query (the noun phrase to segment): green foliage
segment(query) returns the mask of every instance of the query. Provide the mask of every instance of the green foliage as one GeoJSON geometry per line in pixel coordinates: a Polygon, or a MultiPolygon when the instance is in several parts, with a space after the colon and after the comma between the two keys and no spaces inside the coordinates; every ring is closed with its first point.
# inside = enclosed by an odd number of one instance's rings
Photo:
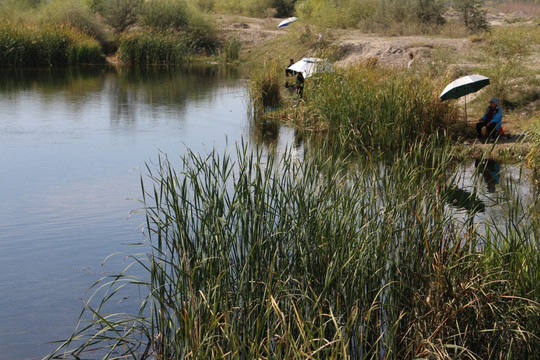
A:
{"type": "Polygon", "coordinates": [[[336,2],[320,0],[306,0],[297,4],[297,10],[301,17],[319,25],[327,27],[350,28],[363,27],[371,31],[391,28],[398,24],[405,25],[409,27],[420,24],[441,25],[445,23],[444,14],[447,8],[447,3],[443,0],[383,0],[379,1],[371,0],[358,1],[350,0],[336,2]]]}
{"type": "Polygon", "coordinates": [[[536,177],[538,178],[540,174],[540,117],[536,116],[531,121],[528,131],[527,136],[527,140],[530,142],[531,146],[529,153],[527,154],[527,158],[528,164],[535,172],[536,177]]]}
{"type": "Polygon", "coordinates": [[[359,1],[351,0],[347,0],[338,2],[321,0],[306,0],[297,4],[297,11],[301,17],[309,20],[309,21],[322,26],[342,28],[353,28],[357,26],[359,21],[367,19],[373,16],[378,6],[378,1],[374,0],[359,1]]]}
{"type": "Polygon", "coordinates": [[[230,37],[227,41],[224,46],[225,61],[230,62],[235,61],[239,59],[240,43],[235,37],[230,37]]]}
{"type": "Polygon", "coordinates": [[[51,24],[68,26],[76,29],[81,32],[97,39],[100,43],[104,43],[107,36],[104,30],[104,25],[97,17],[93,11],[84,0],[76,0],[68,2],[64,0],[54,0],[43,4],[39,9],[39,13],[36,17],[39,24],[51,24]]]}
{"type": "Polygon", "coordinates": [[[372,153],[370,158],[352,160],[308,150],[299,160],[289,152],[281,155],[238,145],[236,153],[199,155],[189,152],[182,157],[180,172],[165,157],[148,170],[151,184],[141,179],[146,226],[152,250],[134,261],[147,273],[143,279],[131,278],[127,272],[95,285],[96,295],[89,301],[78,329],[51,358],[69,355],[84,357],[87,351],[115,351],[116,357],[178,359],[188,358],[336,359],[499,359],[511,353],[514,358],[532,359],[539,344],[537,336],[540,322],[537,285],[539,256],[538,219],[508,205],[509,216],[497,224],[488,223],[486,232],[452,212],[440,187],[460,181],[451,177],[447,170],[457,165],[447,142],[440,150],[440,138],[417,142],[387,160],[372,153]],[[105,314],[106,303],[115,300],[119,290],[128,285],[139,286],[142,294],[139,314],[105,314]],[[108,290],[102,300],[96,297],[100,289],[108,290]]]}
{"type": "Polygon", "coordinates": [[[187,28],[189,22],[190,14],[188,6],[185,0],[152,0],[144,2],[141,9],[140,20],[141,24],[150,28],[161,31],[169,29],[180,30],[187,28]]]}
{"type": "Polygon", "coordinates": [[[240,14],[247,16],[262,17],[273,16],[274,13],[270,14],[269,11],[272,7],[273,0],[219,0],[214,3],[214,11],[218,13],[240,14]]]}
{"type": "Polygon", "coordinates": [[[272,7],[276,9],[276,14],[275,16],[280,18],[285,17],[289,17],[294,15],[295,8],[295,4],[296,4],[298,0],[273,0],[272,7]]]}
{"type": "Polygon", "coordinates": [[[301,117],[297,118],[300,127],[324,133],[332,144],[349,147],[348,150],[363,151],[367,149],[394,149],[408,146],[410,143],[431,135],[453,121],[456,112],[445,103],[441,103],[437,95],[440,86],[431,79],[426,79],[395,71],[375,67],[369,64],[352,68],[323,74],[319,78],[307,78],[304,93],[305,107],[301,117]]]}
{"type": "Polygon", "coordinates": [[[448,7],[446,0],[417,0],[415,6],[415,12],[416,16],[420,22],[428,24],[443,25],[446,21],[443,15],[444,15],[448,7]]]}
{"type": "Polygon", "coordinates": [[[177,33],[171,32],[134,32],[123,35],[120,39],[120,45],[119,49],[121,61],[127,64],[182,64],[191,52],[191,50],[185,37],[177,33]]]}
{"type": "Polygon", "coordinates": [[[279,108],[282,104],[280,76],[283,70],[281,66],[275,62],[271,62],[269,63],[265,63],[264,69],[252,75],[249,93],[250,91],[250,101],[255,113],[259,115],[263,113],[268,108],[279,108]]]}
{"type": "Polygon", "coordinates": [[[21,25],[3,24],[0,28],[0,65],[5,66],[36,66],[45,65],[50,66],[62,65],[89,64],[104,63],[104,58],[101,52],[101,47],[97,41],[84,35],[69,29],[55,26],[46,26],[38,28],[29,26],[21,25]]]}
{"type": "Polygon", "coordinates": [[[126,30],[127,28],[136,23],[140,12],[140,8],[144,1],[145,0],[103,0],[103,3],[96,3],[94,7],[101,10],[101,14],[104,18],[107,24],[111,26],[116,32],[120,33],[126,30]]]}
{"type": "Polygon", "coordinates": [[[192,10],[188,25],[186,32],[191,46],[197,49],[202,49],[210,51],[214,50],[218,43],[217,30],[214,23],[212,23],[211,19],[199,12],[192,10]]]}
{"type": "Polygon", "coordinates": [[[467,28],[472,31],[475,32],[487,29],[488,25],[486,18],[487,11],[481,8],[484,6],[485,0],[454,0],[454,5],[455,9],[459,12],[462,20],[467,28]]]}

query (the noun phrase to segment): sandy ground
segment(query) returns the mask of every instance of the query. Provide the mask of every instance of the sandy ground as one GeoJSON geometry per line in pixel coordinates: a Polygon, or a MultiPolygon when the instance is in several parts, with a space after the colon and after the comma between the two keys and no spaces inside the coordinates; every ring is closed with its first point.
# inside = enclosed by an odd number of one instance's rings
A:
{"type": "MultiPolygon", "coordinates": [[[[333,65],[338,67],[352,65],[357,62],[363,62],[369,59],[377,59],[378,63],[400,67],[407,67],[409,53],[413,53],[416,61],[420,61],[424,58],[430,57],[433,50],[442,46],[455,53],[461,53],[468,50],[470,46],[470,40],[465,38],[414,36],[385,37],[374,35],[366,34],[356,30],[332,30],[332,38],[328,40],[339,47],[342,58],[333,65]]],[[[264,19],[243,17],[239,16],[233,17],[222,16],[218,19],[224,37],[234,36],[240,41],[244,49],[254,48],[261,43],[283,35],[285,30],[275,28],[282,19],[264,19]]],[[[509,8],[508,12],[488,13],[487,20],[491,26],[533,23],[536,16],[540,16],[540,7],[528,8],[526,6],[524,10],[509,8]],[[538,15],[533,11],[539,11],[538,15]]],[[[457,18],[457,14],[448,12],[447,17],[452,18],[457,18]]],[[[466,67],[472,64],[459,64],[466,67]]]]}

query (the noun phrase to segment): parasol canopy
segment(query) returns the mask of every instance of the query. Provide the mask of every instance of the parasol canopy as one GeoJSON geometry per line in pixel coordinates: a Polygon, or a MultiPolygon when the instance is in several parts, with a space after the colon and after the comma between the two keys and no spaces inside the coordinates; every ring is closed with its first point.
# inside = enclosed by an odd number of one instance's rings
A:
{"type": "Polygon", "coordinates": [[[490,79],[486,77],[481,75],[476,74],[474,75],[465,76],[455,80],[446,86],[442,93],[441,93],[440,97],[441,101],[453,99],[457,99],[468,94],[473,93],[477,91],[490,84],[490,79]]]}

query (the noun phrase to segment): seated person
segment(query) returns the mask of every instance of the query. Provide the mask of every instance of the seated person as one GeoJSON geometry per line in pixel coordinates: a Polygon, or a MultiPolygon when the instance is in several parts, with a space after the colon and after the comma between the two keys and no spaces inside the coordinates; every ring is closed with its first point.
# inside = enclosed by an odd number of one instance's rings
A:
{"type": "Polygon", "coordinates": [[[482,137],[482,129],[485,125],[487,134],[487,136],[491,136],[493,139],[497,138],[499,131],[502,125],[502,110],[499,105],[499,100],[496,98],[492,98],[489,103],[489,105],[483,117],[479,121],[476,125],[476,135],[477,139],[482,137]]]}

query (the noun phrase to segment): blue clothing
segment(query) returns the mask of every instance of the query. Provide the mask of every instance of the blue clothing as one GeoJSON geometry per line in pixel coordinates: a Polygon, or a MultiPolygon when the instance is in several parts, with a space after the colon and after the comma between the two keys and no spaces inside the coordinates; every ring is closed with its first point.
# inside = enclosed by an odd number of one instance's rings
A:
{"type": "MultiPolygon", "coordinates": [[[[496,130],[499,131],[502,126],[502,119],[503,115],[502,113],[502,109],[497,105],[495,109],[495,112],[489,124],[494,123],[496,124],[496,130]]],[[[489,113],[490,111],[490,106],[488,106],[488,107],[485,114],[481,119],[482,121],[486,121],[489,113]]]]}

